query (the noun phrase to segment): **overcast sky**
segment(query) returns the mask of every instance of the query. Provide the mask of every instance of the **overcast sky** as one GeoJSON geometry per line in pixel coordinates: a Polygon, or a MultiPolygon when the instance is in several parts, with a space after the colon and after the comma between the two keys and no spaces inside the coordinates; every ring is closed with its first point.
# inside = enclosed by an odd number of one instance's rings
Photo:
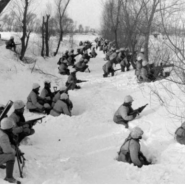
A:
{"type": "MultiPolygon", "coordinates": [[[[85,26],[89,26],[92,28],[99,29],[100,27],[101,18],[102,8],[102,0],[71,0],[67,10],[69,16],[75,21],[77,21],[77,25],[82,24],[85,28],[85,26]]],[[[48,3],[48,2],[53,6],[52,11],[53,14],[54,10],[54,1],[56,0],[35,0],[36,8],[39,13],[44,12],[48,3]]]]}

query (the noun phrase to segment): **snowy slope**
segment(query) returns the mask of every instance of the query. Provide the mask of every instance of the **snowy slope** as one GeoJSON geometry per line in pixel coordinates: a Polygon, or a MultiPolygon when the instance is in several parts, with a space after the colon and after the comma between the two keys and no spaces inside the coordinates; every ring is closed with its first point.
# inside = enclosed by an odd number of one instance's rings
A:
{"type": "MultiPolygon", "coordinates": [[[[82,89],[68,92],[74,105],[72,117],[62,115],[56,118],[49,116],[43,120],[43,124],[38,124],[34,127],[36,132],[30,139],[29,144],[22,144],[20,147],[25,154],[27,160],[24,172],[24,179],[20,179],[24,184],[59,183],[136,183],[185,183],[184,171],[185,161],[184,155],[185,151],[184,146],[177,144],[173,138],[173,134],[176,128],[181,123],[173,122],[169,115],[154,96],[151,97],[150,88],[154,86],[160,86],[159,82],[151,83],[137,84],[135,78],[133,70],[125,73],[116,72],[116,77],[102,78],[102,65],[105,63],[102,52],[98,52],[98,57],[89,62],[91,73],[78,73],[77,78],[89,81],[81,84],[82,89]],[[155,163],[154,165],[146,166],[140,169],[131,165],[119,162],[115,160],[120,147],[130,132],[122,126],[115,124],[112,119],[114,113],[123,102],[124,97],[129,94],[134,97],[133,109],[148,103],[150,105],[143,111],[139,117],[130,123],[130,127],[140,126],[145,132],[144,140],[141,142],[143,152],[148,159],[152,159],[155,163]]],[[[10,51],[6,50],[1,45],[0,50],[0,82],[1,86],[0,95],[0,102],[5,104],[10,99],[14,100],[21,99],[26,102],[27,95],[31,91],[32,83],[37,82],[43,86],[44,79],[48,78],[52,80],[52,86],[64,84],[67,76],[59,76],[56,69],[59,56],[45,60],[38,57],[37,65],[47,73],[52,75],[46,75],[30,71],[31,66],[23,64],[16,60],[10,51]]],[[[0,183],[6,183],[3,179],[6,171],[0,170],[0,183]]],[[[14,176],[19,179],[18,167],[16,162],[14,176]]],[[[34,116],[26,112],[26,120],[34,116]]],[[[88,39],[77,36],[77,40],[88,39]]],[[[89,37],[90,41],[95,38],[89,37]]]]}

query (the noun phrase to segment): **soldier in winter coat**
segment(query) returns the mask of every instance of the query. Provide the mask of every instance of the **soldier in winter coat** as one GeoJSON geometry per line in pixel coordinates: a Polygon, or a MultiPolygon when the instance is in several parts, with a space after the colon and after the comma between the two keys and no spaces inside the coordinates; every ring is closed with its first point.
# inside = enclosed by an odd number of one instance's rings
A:
{"type": "Polygon", "coordinates": [[[108,62],[104,64],[102,68],[104,73],[103,76],[104,77],[106,77],[111,73],[113,77],[114,75],[113,63],[110,61],[108,61],[108,62]]]}
{"type": "Polygon", "coordinates": [[[12,49],[13,48],[15,52],[16,50],[16,45],[14,41],[14,37],[12,35],[8,41],[7,40],[6,47],[8,49],[12,49]]]}
{"type": "Polygon", "coordinates": [[[42,89],[40,97],[43,99],[44,99],[45,103],[47,102],[47,103],[51,105],[53,96],[55,95],[53,94],[55,93],[51,92],[51,81],[47,80],[44,82],[44,88],[42,89]]]}
{"type": "Polygon", "coordinates": [[[113,119],[114,122],[118,124],[123,124],[126,128],[130,127],[128,125],[128,122],[133,120],[136,116],[136,114],[132,115],[131,114],[134,110],[132,108],[132,102],[134,101],[132,97],[129,95],[124,98],[124,102],[118,109],[115,113],[113,119]]]}
{"type": "Polygon", "coordinates": [[[10,118],[5,118],[1,121],[0,138],[0,167],[2,168],[4,163],[6,163],[6,166],[4,166],[6,169],[6,176],[4,180],[8,181],[10,183],[20,184],[20,181],[16,180],[13,176],[13,172],[15,160],[15,154],[16,154],[15,150],[12,146],[11,140],[13,140],[12,135],[13,137],[12,130],[12,129],[14,125],[13,120],[10,118]]]}
{"type": "Polygon", "coordinates": [[[61,114],[65,114],[66,115],[71,116],[71,113],[69,108],[68,101],[65,101],[68,99],[68,95],[65,93],[64,93],[60,95],[60,99],[58,100],[57,101],[54,106],[52,110],[50,111],[50,115],[57,117],[58,116],[61,114]]]}
{"type": "Polygon", "coordinates": [[[71,85],[70,89],[72,90],[76,89],[80,89],[81,87],[76,84],[79,82],[79,81],[76,76],[76,71],[77,73],[76,69],[71,69],[71,72],[69,76],[68,77],[66,84],[67,88],[70,84],[71,85]]]}
{"type": "Polygon", "coordinates": [[[140,142],[139,144],[140,139],[142,139],[143,132],[139,127],[135,127],[131,132],[130,134],[121,147],[119,152],[117,160],[122,162],[131,163],[129,164],[134,164],[134,166],[141,167],[144,165],[148,165],[152,163],[148,162],[146,158],[140,150],[140,142]]]}
{"type": "MultiPolygon", "coordinates": [[[[52,106],[53,108],[55,104],[60,98],[61,94],[63,94],[66,89],[65,87],[61,87],[58,92],[57,92],[53,98],[52,106]]],[[[73,105],[70,99],[69,100],[69,96],[68,94],[68,99],[67,99],[70,111],[72,110],[73,106],[73,105]]],[[[66,94],[68,93],[66,92],[65,92],[66,94]]]]}
{"type": "Polygon", "coordinates": [[[36,83],[34,83],[32,89],[32,90],[29,95],[27,99],[27,103],[26,105],[27,109],[31,112],[35,112],[44,113],[46,112],[48,115],[48,111],[49,113],[51,107],[50,106],[48,103],[45,103],[45,100],[39,96],[39,93],[40,85],[36,83]]]}
{"type": "Polygon", "coordinates": [[[143,60],[142,65],[140,72],[139,79],[140,82],[150,82],[151,80],[149,78],[149,71],[148,62],[145,60],[143,60]]]}
{"type": "Polygon", "coordinates": [[[185,122],[183,122],[181,126],[181,127],[178,128],[175,132],[175,137],[177,142],[181,144],[185,145],[185,122]]]}
{"type": "Polygon", "coordinates": [[[14,112],[9,116],[14,122],[13,133],[18,136],[18,140],[19,144],[26,136],[29,136],[35,133],[34,129],[31,128],[30,129],[28,124],[23,124],[25,123],[25,119],[23,113],[24,113],[24,109],[25,105],[22,100],[18,100],[14,102],[14,112]]]}
{"type": "Polygon", "coordinates": [[[69,75],[69,71],[67,63],[68,61],[66,58],[65,61],[64,59],[60,65],[59,64],[58,70],[59,68],[59,73],[62,75],[69,75]]]}

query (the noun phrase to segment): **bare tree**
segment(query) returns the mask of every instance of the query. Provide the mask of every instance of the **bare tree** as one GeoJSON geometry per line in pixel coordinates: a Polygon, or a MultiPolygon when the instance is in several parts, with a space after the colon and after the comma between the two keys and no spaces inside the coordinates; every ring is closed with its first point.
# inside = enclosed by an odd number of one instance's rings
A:
{"type": "Polygon", "coordinates": [[[64,0],[55,0],[57,9],[57,15],[59,27],[59,34],[58,32],[59,36],[58,43],[56,50],[54,54],[54,56],[57,55],[60,45],[60,44],[63,39],[63,24],[62,24],[64,16],[66,12],[68,6],[70,2],[70,0],[62,1],[64,0]]]}

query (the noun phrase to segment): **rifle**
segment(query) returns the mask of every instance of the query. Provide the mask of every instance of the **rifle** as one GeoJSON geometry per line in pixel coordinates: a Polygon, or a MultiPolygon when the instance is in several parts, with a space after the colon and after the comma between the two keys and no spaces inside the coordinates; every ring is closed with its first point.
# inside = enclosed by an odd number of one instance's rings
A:
{"type": "Polygon", "coordinates": [[[22,125],[28,124],[30,129],[31,127],[32,129],[33,125],[35,125],[37,121],[43,122],[42,121],[42,119],[46,117],[47,116],[42,116],[42,117],[34,119],[24,122],[24,124],[22,125]]]}
{"type": "Polygon", "coordinates": [[[121,70],[121,68],[119,69],[114,70],[114,72],[121,70]]]}
{"type": "Polygon", "coordinates": [[[139,115],[145,108],[148,104],[147,104],[143,106],[142,106],[130,113],[130,115],[139,115]]]}
{"type": "Polygon", "coordinates": [[[0,121],[4,118],[5,118],[7,114],[11,108],[13,104],[13,101],[9,100],[3,111],[0,116],[0,121]]]}
{"type": "Polygon", "coordinates": [[[77,80],[76,84],[77,83],[80,83],[87,82],[89,81],[83,80],[77,80]]]}
{"type": "Polygon", "coordinates": [[[26,159],[24,157],[24,153],[21,153],[21,152],[18,146],[18,136],[13,134],[13,132],[10,137],[10,140],[11,144],[15,146],[16,155],[17,159],[18,166],[21,179],[22,177],[23,179],[23,167],[24,169],[26,159]]]}

